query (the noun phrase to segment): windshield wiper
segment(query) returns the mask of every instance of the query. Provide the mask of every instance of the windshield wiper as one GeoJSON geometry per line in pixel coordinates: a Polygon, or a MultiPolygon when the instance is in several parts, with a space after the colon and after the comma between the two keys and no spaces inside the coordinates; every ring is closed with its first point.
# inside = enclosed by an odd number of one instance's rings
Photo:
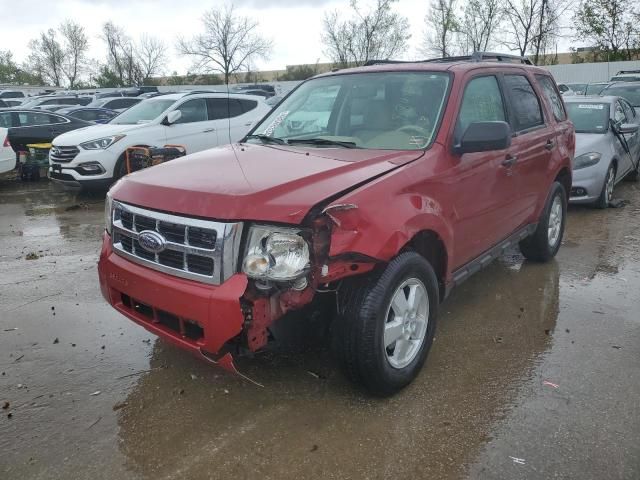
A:
{"type": "Polygon", "coordinates": [[[269,136],[270,135],[260,134],[253,134],[245,136],[247,140],[253,138],[258,139],[266,143],[273,143],[283,145],[287,144],[287,142],[281,138],[269,136]]]}
{"type": "Polygon", "coordinates": [[[356,143],[348,141],[340,141],[321,138],[310,138],[306,139],[289,139],[288,142],[290,144],[306,144],[317,145],[336,146],[340,146],[346,148],[357,148],[356,143]]]}

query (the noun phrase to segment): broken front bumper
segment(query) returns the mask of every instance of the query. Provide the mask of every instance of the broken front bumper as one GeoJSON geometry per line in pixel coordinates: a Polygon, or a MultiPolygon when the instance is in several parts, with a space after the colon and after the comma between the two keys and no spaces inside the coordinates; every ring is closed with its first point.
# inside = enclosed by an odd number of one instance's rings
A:
{"type": "Polygon", "coordinates": [[[224,345],[242,332],[244,321],[240,300],[247,287],[247,277],[242,274],[236,274],[219,286],[210,285],[176,277],[129,262],[112,251],[109,236],[105,234],[98,267],[101,289],[104,297],[116,310],[160,337],[199,356],[204,354],[228,368],[232,367],[230,355],[224,352],[224,345]]]}

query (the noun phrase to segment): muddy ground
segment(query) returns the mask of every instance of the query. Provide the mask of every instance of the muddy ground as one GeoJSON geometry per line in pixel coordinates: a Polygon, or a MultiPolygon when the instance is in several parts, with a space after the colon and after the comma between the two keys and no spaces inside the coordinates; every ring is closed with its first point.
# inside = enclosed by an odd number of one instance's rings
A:
{"type": "Polygon", "coordinates": [[[164,343],[110,309],[99,293],[96,264],[103,224],[103,199],[55,191],[45,180],[32,185],[0,180],[0,405],[0,473],[1,479],[220,479],[389,478],[478,479],[640,479],[640,229],[640,186],[624,184],[617,195],[632,202],[624,208],[601,211],[572,207],[565,241],[557,260],[547,265],[527,264],[515,251],[462,285],[444,304],[433,349],[417,382],[392,399],[371,399],[345,381],[326,349],[263,354],[240,362],[241,371],[264,387],[223,372],[164,343]]]}

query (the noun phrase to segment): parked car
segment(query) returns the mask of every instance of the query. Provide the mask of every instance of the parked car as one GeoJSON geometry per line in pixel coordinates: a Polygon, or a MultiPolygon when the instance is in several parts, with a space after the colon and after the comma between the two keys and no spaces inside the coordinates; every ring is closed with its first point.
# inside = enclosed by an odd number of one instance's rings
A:
{"type": "Polygon", "coordinates": [[[277,337],[285,314],[298,315],[297,321],[308,327],[314,309],[338,313],[333,326],[336,348],[349,376],[376,394],[389,395],[409,384],[420,371],[433,341],[439,305],[453,288],[518,242],[528,260],[549,261],[562,245],[575,136],[556,85],[548,71],[509,55],[475,54],[467,60],[442,58],[435,62],[378,64],[320,75],[304,82],[255,126],[241,143],[206,151],[125,176],[111,190],[106,203],[107,228],[98,265],[102,294],[120,313],[176,345],[233,370],[232,353],[258,350],[277,337]],[[285,119],[304,109],[309,101],[331,96],[321,118],[292,133],[285,119]]]}
{"type": "Polygon", "coordinates": [[[92,98],[88,96],[58,96],[48,95],[46,96],[36,97],[28,99],[21,104],[19,108],[28,109],[38,109],[44,106],[51,105],[88,105],[92,100],[92,98]]]}
{"type": "Polygon", "coordinates": [[[19,99],[3,99],[3,101],[9,108],[13,108],[17,106],[20,106],[23,102],[23,100],[19,99]]]}
{"type": "Polygon", "coordinates": [[[638,132],[640,120],[631,106],[625,99],[613,96],[565,98],[568,113],[575,126],[576,132],[576,150],[573,165],[574,174],[570,199],[571,203],[592,204],[598,208],[607,208],[612,199],[615,185],[626,177],[638,181],[640,158],[640,136],[638,132]]]}
{"type": "Polygon", "coordinates": [[[8,108],[9,106],[8,104],[1,99],[0,100],[0,108],[8,108]]]}
{"type": "Polygon", "coordinates": [[[25,97],[24,92],[17,90],[6,90],[6,89],[0,91],[0,99],[19,98],[23,98],[25,97]]]}
{"type": "Polygon", "coordinates": [[[640,70],[629,70],[625,71],[620,71],[614,76],[609,80],[612,82],[620,81],[621,82],[636,82],[640,81],[640,70]]]}
{"type": "Polygon", "coordinates": [[[125,151],[130,146],[161,146],[167,144],[182,144],[189,154],[241,139],[256,121],[270,109],[260,97],[250,97],[246,95],[208,94],[179,93],[147,99],[119,115],[105,125],[98,125],[56,138],[50,156],[50,178],[67,186],[90,188],[107,188],[113,181],[126,174],[125,151]]]}
{"type": "Polygon", "coordinates": [[[89,107],[106,109],[113,110],[121,112],[141,102],[143,99],[136,97],[121,97],[117,98],[108,97],[104,98],[96,99],[87,105],[89,107]]]}
{"type": "Polygon", "coordinates": [[[561,83],[559,85],[558,83],[558,88],[562,95],[575,95],[575,93],[567,84],[561,83]]]}
{"type": "Polygon", "coordinates": [[[640,114],[640,82],[628,83],[614,83],[605,88],[601,93],[601,95],[619,96],[625,99],[633,106],[636,111],[636,114],[640,114]]]}
{"type": "Polygon", "coordinates": [[[26,151],[28,144],[37,143],[51,143],[54,137],[69,131],[92,125],[91,123],[55,113],[34,110],[17,109],[0,111],[0,125],[9,128],[8,135],[8,140],[15,152],[26,151]]]}
{"type": "Polygon", "coordinates": [[[81,120],[102,124],[107,123],[121,112],[104,108],[84,107],[70,107],[66,106],[57,112],[81,120]]]}
{"type": "Polygon", "coordinates": [[[274,95],[275,95],[275,87],[269,84],[250,84],[246,85],[241,85],[234,88],[237,90],[243,91],[252,90],[259,90],[268,92],[274,95]]]}
{"type": "Polygon", "coordinates": [[[16,164],[16,154],[12,148],[8,138],[8,128],[1,125],[3,124],[0,123],[0,174],[8,172],[14,169],[16,164]]]}
{"type": "Polygon", "coordinates": [[[587,87],[587,83],[569,83],[565,84],[574,94],[579,95],[585,95],[586,87],[587,87]]]}
{"type": "Polygon", "coordinates": [[[602,91],[609,86],[612,85],[612,82],[598,82],[594,83],[591,83],[587,84],[586,88],[584,93],[586,96],[597,95],[601,94],[602,91]]]}

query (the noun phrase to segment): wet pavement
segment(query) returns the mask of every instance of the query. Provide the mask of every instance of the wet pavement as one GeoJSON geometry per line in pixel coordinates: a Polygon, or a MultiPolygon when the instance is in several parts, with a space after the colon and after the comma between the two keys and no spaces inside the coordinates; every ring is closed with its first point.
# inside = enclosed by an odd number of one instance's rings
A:
{"type": "Polygon", "coordinates": [[[640,186],[625,183],[616,192],[631,204],[608,212],[572,207],[564,244],[556,261],[545,265],[527,264],[517,252],[506,256],[455,290],[443,306],[435,342],[424,369],[415,383],[392,399],[371,399],[349,384],[336,367],[326,349],[262,354],[239,362],[240,370],[263,387],[219,370],[164,343],[112,310],[99,295],[96,266],[103,223],[103,199],[56,191],[46,181],[27,185],[0,179],[0,407],[0,450],[0,479],[198,479],[202,478],[275,479],[327,478],[546,479],[640,479],[640,248],[640,186]]]}

